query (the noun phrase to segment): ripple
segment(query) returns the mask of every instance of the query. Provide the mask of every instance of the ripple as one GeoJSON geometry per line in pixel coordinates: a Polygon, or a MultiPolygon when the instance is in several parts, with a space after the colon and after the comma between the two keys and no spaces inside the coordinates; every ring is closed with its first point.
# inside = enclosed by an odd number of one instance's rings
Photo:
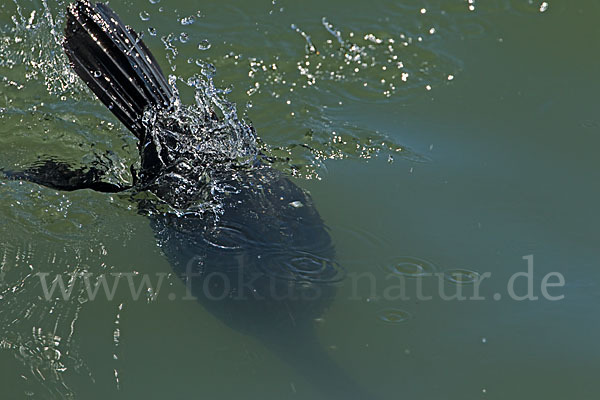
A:
{"type": "Polygon", "coordinates": [[[309,129],[298,142],[275,147],[264,145],[262,151],[268,162],[275,164],[276,168],[294,176],[310,179],[319,177],[318,171],[326,160],[357,159],[371,159],[385,154],[394,159],[401,159],[417,163],[429,163],[430,159],[406,147],[393,142],[384,133],[361,128],[342,121],[308,117],[303,121],[303,125],[309,129]]]}
{"type": "Polygon", "coordinates": [[[253,242],[249,235],[241,228],[233,226],[216,226],[211,228],[204,237],[205,242],[211,246],[223,250],[237,250],[253,242]]]}
{"type": "Polygon", "coordinates": [[[353,225],[339,224],[335,227],[343,232],[343,240],[348,241],[355,246],[360,246],[361,249],[380,250],[383,248],[393,248],[393,244],[386,235],[378,235],[377,233],[358,225],[353,225]]]}
{"type": "Polygon", "coordinates": [[[378,316],[380,320],[388,324],[401,324],[407,321],[412,318],[411,314],[405,311],[398,309],[386,309],[379,312],[378,316]]]}
{"type": "Polygon", "coordinates": [[[394,274],[412,278],[415,278],[429,276],[437,271],[436,267],[432,262],[414,257],[410,256],[402,256],[393,259],[390,263],[388,269],[394,274]]]}
{"type": "Polygon", "coordinates": [[[333,283],[341,281],[345,275],[345,269],[338,263],[334,260],[304,251],[292,251],[290,252],[274,252],[261,255],[263,259],[261,267],[265,273],[269,276],[280,279],[298,282],[323,283],[333,283]]]}
{"type": "Polygon", "coordinates": [[[457,284],[472,284],[476,282],[480,279],[480,274],[475,271],[463,269],[455,269],[451,270],[444,272],[447,281],[457,284]]]}
{"type": "Polygon", "coordinates": [[[600,122],[592,120],[585,120],[580,122],[581,127],[588,129],[595,129],[600,128],[600,122]]]}

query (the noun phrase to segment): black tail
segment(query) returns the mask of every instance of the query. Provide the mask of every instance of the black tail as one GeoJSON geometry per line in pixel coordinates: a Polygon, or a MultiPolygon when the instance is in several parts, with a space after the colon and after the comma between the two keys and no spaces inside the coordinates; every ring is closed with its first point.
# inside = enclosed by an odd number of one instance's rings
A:
{"type": "Polygon", "coordinates": [[[174,94],[159,66],[155,59],[141,39],[132,29],[125,25],[109,7],[101,3],[93,5],[87,0],[79,0],[69,6],[63,47],[76,72],[101,101],[113,112],[118,119],[140,139],[143,139],[145,130],[142,123],[142,117],[146,107],[168,108],[172,103],[174,94]]]}

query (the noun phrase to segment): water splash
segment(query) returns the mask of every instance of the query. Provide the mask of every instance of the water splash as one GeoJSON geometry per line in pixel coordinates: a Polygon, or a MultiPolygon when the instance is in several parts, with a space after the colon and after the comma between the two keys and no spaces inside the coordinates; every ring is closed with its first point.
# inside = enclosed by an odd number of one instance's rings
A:
{"type": "MultiPolygon", "coordinates": [[[[233,140],[226,146],[233,146],[229,153],[239,153],[240,149],[255,144],[274,166],[298,177],[317,178],[325,160],[353,157],[368,159],[380,153],[413,159],[426,160],[404,147],[389,140],[383,133],[362,128],[351,123],[330,118],[320,111],[318,105],[302,102],[295,104],[306,109],[303,132],[294,140],[270,146],[256,137],[250,140],[235,135],[241,131],[248,130],[250,125],[238,116],[235,104],[229,103],[226,98],[229,89],[218,89],[213,81],[216,70],[215,65],[207,60],[192,60],[201,70],[189,76],[177,75],[175,80],[183,83],[194,90],[195,104],[183,113],[198,114],[192,107],[197,107],[206,115],[208,106],[215,108],[218,115],[225,117],[225,122],[234,134],[233,140]]],[[[19,64],[26,67],[25,82],[21,72],[4,77],[6,84],[21,87],[43,80],[48,94],[58,96],[66,102],[86,96],[91,100],[88,90],[73,73],[60,47],[61,29],[64,18],[64,1],[58,1],[51,9],[45,1],[43,11],[34,11],[31,18],[24,18],[21,8],[13,19],[15,26],[5,31],[4,44],[0,49],[7,70],[13,69],[10,65],[19,64]],[[37,54],[29,51],[30,42],[36,43],[34,49],[44,49],[37,54]]],[[[357,58],[380,57],[370,49],[362,50],[365,54],[359,54],[362,48],[345,37],[325,18],[322,22],[325,34],[335,36],[339,49],[328,42],[318,48],[310,41],[310,36],[303,34],[308,41],[306,60],[297,63],[298,79],[290,80],[285,71],[280,71],[275,60],[267,66],[265,60],[249,59],[251,66],[249,76],[254,82],[248,93],[249,97],[262,90],[272,91],[275,96],[280,96],[282,91],[301,91],[313,86],[317,83],[326,90],[335,90],[337,86],[327,87],[324,83],[338,79],[362,81],[363,77],[353,71],[351,63],[362,62],[357,58]],[[324,64],[314,63],[310,57],[326,58],[324,64]],[[343,64],[336,62],[338,55],[342,56],[343,64]]],[[[178,67],[179,46],[186,45],[191,35],[188,31],[167,33],[161,36],[167,59],[174,74],[178,67]]],[[[208,50],[211,46],[207,39],[197,45],[199,50],[208,50]]],[[[118,175],[126,176],[129,168],[122,164],[118,175]]],[[[159,35],[155,27],[147,27],[150,36],[159,35]]],[[[187,29],[190,17],[178,17],[187,29]]],[[[367,93],[376,86],[376,82],[368,82],[367,93]]],[[[150,13],[143,11],[143,20],[150,18],[150,13]]],[[[291,116],[295,118],[299,111],[292,111],[291,116]]],[[[365,39],[372,42],[377,40],[369,36],[365,39]]],[[[362,97],[362,95],[346,93],[346,95],[362,97]]],[[[49,113],[50,118],[55,118],[55,113],[49,113]]],[[[89,154],[85,147],[81,153],[89,154]]],[[[55,126],[48,130],[56,131],[55,126]]]]}
{"type": "Polygon", "coordinates": [[[66,2],[60,1],[43,0],[41,9],[26,10],[20,3],[14,0],[15,8],[15,13],[11,18],[13,25],[0,27],[0,75],[4,75],[3,79],[5,83],[20,82],[22,86],[28,81],[38,81],[43,83],[49,93],[61,96],[79,96],[87,90],[71,69],[62,50],[62,27],[64,23],[66,2]]]}
{"type": "MultiPolygon", "coordinates": [[[[297,72],[305,79],[292,81],[302,88],[309,86],[326,84],[330,90],[338,90],[335,82],[354,83],[358,85],[355,90],[362,101],[379,101],[399,94],[406,97],[407,90],[416,89],[422,90],[427,85],[439,85],[447,83],[446,77],[450,74],[454,75],[461,69],[454,59],[445,59],[444,55],[429,49],[423,43],[427,37],[436,33],[434,28],[420,34],[406,31],[394,34],[369,32],[359,33],[352,31],[344,32],[323,16],[321,23],[326,35],[317,32],[311,35],[292,24],[292,28],[306,40],[306,55],[296,62],[297,72]]],[[[260,73],[259,69],[254,69],[252,73],[260,73]]]]}

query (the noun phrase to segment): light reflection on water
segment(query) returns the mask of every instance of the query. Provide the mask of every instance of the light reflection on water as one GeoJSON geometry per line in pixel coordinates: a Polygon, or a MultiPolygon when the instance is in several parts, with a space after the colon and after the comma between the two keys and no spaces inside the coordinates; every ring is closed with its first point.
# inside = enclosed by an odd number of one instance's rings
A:
{"type": "MultiPolygon", "coordinates": [[[[325,221],[332,229],[341,266],[352,272],[374,271],[380,283],[388,272],[412,276],[426,270],[444,272],[450,284],[470,284],[477,275],[492,270],[496,275],[490,294],[506,281],[504,274],[522,270],[521,257],[534,251],[544,272],[562,267],[573,282],[594,282],[596,262],[591,199],[597,198],[595,162],[591,152],[599,143],[593,93],[598,56],[576,44],[581,37],[597,37],[589,16],[582,22],[572,16],[599,9],[597,2],[547,1],[511,0],[448,2],[439,0],[418,2],[382,1],[364,12],[352,12],[349,3],[295,5],[281,1],[264,6],[239,4],[225,6],[177,4],[155,1],[113,5],[137,29],[148,31],[145,39],[180,79],[178,84],[184,96],[193,96],[186,83],[207,61],[216,67],[215,85],[233,89],[229,97],[254,121],[267,153],[278,167],[296,176],[321,180],[298,183],[309,188],[325,221]],[[560,58],[561,51],[580,56],[567,88],[558,85],[565,77],[563,67],[536,61],[560,58]],[[535,125],[528,116],[539,109],[533,94],[551,98],[547,125],[535,125]],[[563,35],[574,48],[547,48],[527,40],[537,34],[549,41],[563,35]],[[576,158],[564,153],[564,147],[578,149],[576,158]],[[528,80],[544,71],[550,80],[528,80]],[[560,96],[548,91],[557,86],[560,96]]],[[[78,295],[71,301],[42,301],[34,272],[170,272],[144,220],[125,198],[91,193],[59,193],[26,183],[4,182],[0,185],[1,248],[0,348],[8,355],[0,359],[7,381],[16,382],[14,391],[5,385],[0,391],[5,398],[94,398],[168,395],[176,386],[189,396],[203,390],[209,398],[261,395],[257,382],[273,389],[272,398],[319,396],[254,343],[227,330],[192,302],[87,302],[78,295]]],[[[572,285],[576,302],[517,304],[507,302],[402,304],[375,299],[347,300],[345,288],[318,328],[322,343],[353,375],[387,395],[398,396],[397,377],[404,377],[400,395],[416,398],[461,398],[484,395],[495,399],[516,395],[515,390],[549,399],[593,394],[590,373],[583,368],[596,356],[591,336],[595,321],[583,333],[581,314],[597,314],[595,285],[572,285]],[[441,382],[438,389],[426,384],[429,379],[441,382]]],[[[35,162],[39,154],[55,154],[82,165],[97,156],[110,160],[115,180],[130,180],[129,165],[136,163],[136,143],[72,74],[59,46],[66,0],[32,4],[19,1],[1,7],[0,76],[0,153],[1,169],[35,162]]],[[[185,293],[176,276],[166,283],[179,300],[185,293]]]]}

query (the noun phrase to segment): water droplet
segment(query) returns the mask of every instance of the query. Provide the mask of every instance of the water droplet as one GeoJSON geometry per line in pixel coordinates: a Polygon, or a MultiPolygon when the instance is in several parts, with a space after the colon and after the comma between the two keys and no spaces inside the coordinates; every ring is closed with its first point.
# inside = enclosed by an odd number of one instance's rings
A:
{"type": "Polygon", "coordinates": [[[179,39],[181,43],[185,43],[188,42],[189,38],[188,34],[184,32],[183,31],[180,35],[179,39]]]}
{"type": "Polygon", "coordinates": [[[156,4],[160,2],[160,0],[150,0],[148,1],[152,4],[156,4]]]}
{"type": "Polygon", "coordinates": [[[389,267],[389,268],[392,273],[412,278],[428,276],[436,272],[437,269],[434,264],[426,260],[423,260],[415,257],[407,256],[401,256],[393,259],[389,267]]]}
{"type": "Polygon", "coordinates": [[[445,272],[446,281],[447,280],[453,283],[460,284],[472,284],[480,279],[480,274],[474,271],[462,269],[457,269],[451,270],[445,272]]]}
{"type": "MultiPolygon", "coordinates": [[[[207,78],[211,79],[216,73],[216,68],[213,64],[204,62],[202,62],[200,66],[201,66],[201,74],[207,78]]],[[[197,64],[198,66],[198,61],[197,64]]]]}
{"type": "Polygon", "coordinates": [[[139,14],[141,20],[146,21],[148,21],[150,18],[149,12],[143,11],[139,14]]]}
{"type": "Polygon", "coordinates": [[[182,25],[190,25],[194,23],[195,22],[195,18],[194,16],[190,16],[188,17],[184,17],[180,19],[181,26],[182,25]]]}
{"type": "Polygon", "coordinates": [[[51,347],[43,347],[42,352],[43,356],[47,359],[53,361],[59,360],[61,356],[61,352],[56,349],[51,347]]]}
{"type": "Polygon", "coordinates": [[[397,309],[387,309],[379,312],[379,319],[385,323],[394,324],[400,324],[407,321],[411,318],[411,314],[405,311],[397,309]]]}
{"type": "Polygon", "coordinates": [[[548,2],[545,1],[541,3],[539,11],[542,13],[547,11],[549,6],[548,2]]]}
{"type": "Polygon", "coordinates": [[[148,27],[148,31],[151,36],[156,36],[157,32],[156,28],[152,27],[148,27]]]}
{"type": "Polygon", "coordinates": [[[198,49],[203,51],[211,48],[211,44],[207,39],[203,39],[198,45],[198,49]]]}

